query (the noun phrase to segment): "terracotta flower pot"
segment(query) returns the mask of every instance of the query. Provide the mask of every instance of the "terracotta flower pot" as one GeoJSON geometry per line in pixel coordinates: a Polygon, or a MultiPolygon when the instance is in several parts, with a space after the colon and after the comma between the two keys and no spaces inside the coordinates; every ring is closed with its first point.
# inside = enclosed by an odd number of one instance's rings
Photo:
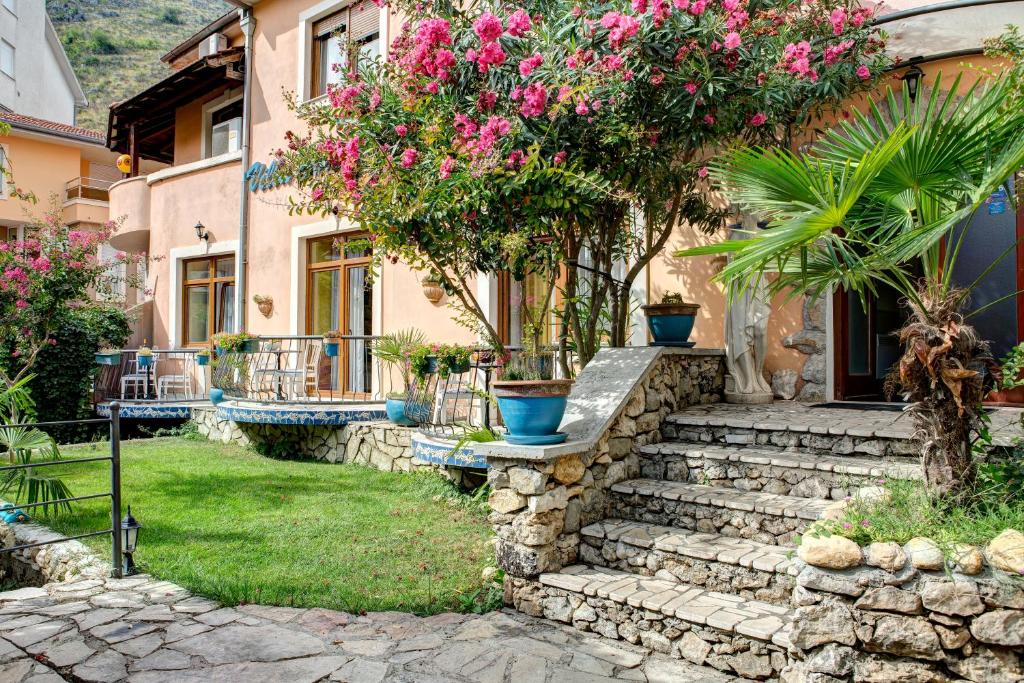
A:
{"type": "Polygon", "coordinates": [[[439,284],[431,282],[425,282],[422,284],[424,296],[432,303],[437,303],[444,297],[444,291],[439,284]]]}

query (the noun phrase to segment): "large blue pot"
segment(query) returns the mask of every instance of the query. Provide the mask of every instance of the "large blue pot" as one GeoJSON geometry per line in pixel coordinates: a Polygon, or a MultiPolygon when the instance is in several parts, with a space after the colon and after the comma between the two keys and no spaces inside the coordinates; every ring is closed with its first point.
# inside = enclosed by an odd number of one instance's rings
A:
{"type": "Polygon", "coordinates": [[[339,342],[329,341],[325,341],[323,345],[325,355],[329,357],[337,357],[339,354],[339,342]]]}
{"type": "Polygon", "coordinates": [[[571,380],[549,380],[545,381],[500,381],[494,383],[494,390],[503,421],[508,431],[506,438],[508,442],[521,445],[544,445],[564,442],[567,435],[557,431],[565,412],[571,380]]]}
{"type": "Polygon", "coordinates": [[[647,318],[648,327],[655,345],[678,346],[693,346],[693,342],[688,341],[693,328],[699,304],[654,304],[643,307],[647,318]]]}
{"type": "Polygon", "coordinates": [[[209,400],[213,405],[217,405],[225,401],[225,398],[223,390],[219,388],[211,388],[209,391],[209,400]]]}
{"type": "Polygon", "coordinates": [[[139,367],[149,368],[153,363],[153,356],[151,355],[148,356],[144,355],[138,355],[137,359],[139,367]]]}
{"type": "Polygon", "coordinates": [[[405,410],[406,402],[404,398],[386,398],[386,413],[390,421],[397,425],[408,426],[413,426],[417,423],[407,417],[405,410]]]}

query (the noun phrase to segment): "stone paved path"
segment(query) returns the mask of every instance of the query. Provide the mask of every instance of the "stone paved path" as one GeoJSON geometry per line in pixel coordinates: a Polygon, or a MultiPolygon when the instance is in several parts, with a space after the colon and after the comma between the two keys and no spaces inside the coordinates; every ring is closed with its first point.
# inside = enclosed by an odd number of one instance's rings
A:
{"type": "Polygon", "coordinates": [[[55,683],[61,681],[160,683],[211,681],[233,683],[343,681],[351,683],[470,683],[597,683],[620,680],[654,683],[725,683],[736,679],[622,643],[616,643],[507,610],[480,616],[447,614],[423,618],[391,611],[360,616],[334,611],[249,605],[231,609],[191,595],[180,587],[144,575],[121,580],[92,578],[0,593],[0,683],[55,683]]]}

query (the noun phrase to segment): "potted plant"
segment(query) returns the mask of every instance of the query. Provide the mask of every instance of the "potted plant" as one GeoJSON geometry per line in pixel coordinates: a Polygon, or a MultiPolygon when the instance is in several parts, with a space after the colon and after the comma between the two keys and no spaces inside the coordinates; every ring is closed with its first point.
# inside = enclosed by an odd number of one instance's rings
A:
{"type": "Polygon", "coordinates": [[[324,353],[329,357],[337,357],[339,354],[340,342],[344,335],[338,330],[333,330],[323,334],[323,343],[324,353]]]}
{"type": "Polygon", "coordinates": [[[500,379],[492,384],[492,389],[508,432],[506,438],[508,442],[520,445],[549,445],[563,442],[568,435],[558,431],[566,406],[573,380],[565,379],[551,379],[550,372],[545,372],[543,363],[537,362],[530,356],[522,356],[511,361],[502,368],[500,379]]]}
{"type": "Polygon", "coordinates": [[[219,356],[228,353],[256,353],[259,349],[259,338],[244,332],[238,333],[220,333],[213,335],[212,340],[219,356]]]}
{"type": "Polygon", "coordinates": [[[199,366],[205,366],[209,364],[210,356],[210,350],[206,348],[202,348],[197,351],[195,355],[196,361],[199,366]]]}
{"type": "Polygon", "coordinates": [[[95,353],[95,362],[100,365],[119,365],[120,361],[121,353],[120,349],[102,348],[95,353]]]}
{"type": "Polygon", "coordinates": [[[437,372],[442,379],[446,379],[452,375],[468,372],[471,366],[472,348],[455,344],[443,344],[434,347],[434,352],[431,358],[431,362],[434,366],[432,371],[437,372]]]}
{"type": "Polygon", "coordinates": [[[432,272],[426,275],[421,281],[425,297],[432,303],[437,303],[444,297],[444,291],[441,278],[436,274],[432,272]]]}
{"type": "Polygon", "coordinates": [[[684,303],[680,294],[670,292],[663,295],[661,302],[656,304],[649,304],[642,307],[646,316],[648,328],[653,338],[653,345],[665,346],[692,347],[695,343],[688,340],[694,324],[696,313],[700,307],[697,303],[684,303]]]}
{"type": "Polygon", "coordinates": [[[136,356],[139,367],[146,368],[150,367],[153,362],[153,352],[151,348],[145,345],[137,349],[136,356]]]}
{"type": "Polygon", "coordinates": [[[382,336],[374,341],[370,351],[376,358],[389,367],[392,373],[397,370],[401,377],[403,391],[389,392],[386,397],[386,408],[387,416],[393,423],[406,426],[413,426],[417,422],[406,413],[406,404],[409,396],[412,392],[416,378],[414,374],[411,360],[414,352],[423,346],[424,336],[422,332],[414,328],[410,328],[382,336]]]}
{"type": "Polygon", "coordinates": [[[986,403],[1001,405],[1017,405],[1024,404],[1024,342],[1013,347],[1000,361],[1001,376],[997,380],[995,387],[986,397],[986,403]]]}

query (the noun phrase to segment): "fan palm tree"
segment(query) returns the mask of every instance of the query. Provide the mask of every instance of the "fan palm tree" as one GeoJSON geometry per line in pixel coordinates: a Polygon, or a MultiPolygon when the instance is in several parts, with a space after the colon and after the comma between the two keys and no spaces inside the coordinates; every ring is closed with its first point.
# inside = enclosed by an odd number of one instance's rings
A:
{"type": "Polygon", "coordinates": [[[981,403],[985,393],[985,365],[992,360],[987,345],[968,323],[968,294],[1014,246],[999,255],[975,282],[964,285],[953,282],[954,265],[970,230],[973,213],[1024,164],[1024,112],[1007,78],[976,82],[960,95],[960,77],[945,91],[939,75],[926,98],[912,99],[905,85],[901,94],[892,91],[828,132],[804,155],[781,149],[744,148],[728,151],[712,167],[712,175],[736,206],[769,220],[769,227],[747,238],[682,251],[676,255],[732,254],[731,260],[718,276],[735,293],[763,280],[772,294],[818,296],[839,286],[862,297],[891,286],[908,304],[912,317],[898,333],[905,352],[888,382],[913,403],[911,409],[921,442],[926,480],[935,492],[960,495],[973,480],[972,439],[982,427],[981,403]]]}
{"type": "MultiPolygon", "coordinates": [[[[35,375],[28,375],[0,392],[0,409],[5,415],[0,424],[0,449],[7,452],[9,465],[30,465],[35,455],[47,460],[57,460],[61,457],[58,449],[52,438],[44,432],[32,427],[18,426],[21,413],[35,405],[26,387],[35,375]]],[[[30,467],[6,471],[0,481],[0,494],[15,488],[15,499],[27,504],[42,503],[44,513],[49,511],[52,506],[55,511],[71,511],[71,506],[67,502],[52,504],[45,502],[65,499],[71,497],[71,492],[60,478],[49,473],[52,468],[37,469],[30,467]]]]}

